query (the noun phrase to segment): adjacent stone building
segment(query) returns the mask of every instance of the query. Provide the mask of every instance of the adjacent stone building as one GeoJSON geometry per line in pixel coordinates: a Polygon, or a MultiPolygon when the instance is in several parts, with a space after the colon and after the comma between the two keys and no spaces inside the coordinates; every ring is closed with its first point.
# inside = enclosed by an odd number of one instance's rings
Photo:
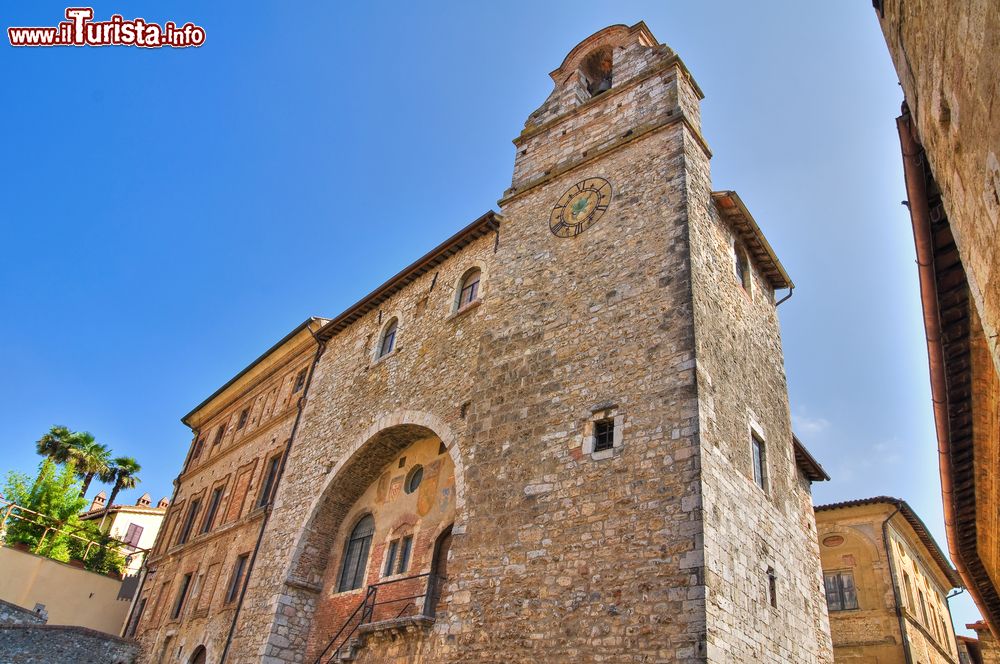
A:
{"type": "Polygon", "coordinates": [[[912,218],[927,341],[948,545],[956,565],[984,617],[995,631],[1000,623],[1000,458],[1000,156],[1000,8],[995,0],[873,0],[905,98],[903,111],[897,122],[902,149],[908,207],[912,218]]]}
{"type": "Polygon", "coordinates": [[[248,416],[267,410],[269,387],[226,387],[187,418],[197,435],[170,514],[176,523],[186,524],[193,503],[252,464],[284,459],[276,492],[253,490],[254,505],[235,508],[233,527],[179,540],[172,529],[153,557],[137,631],[151,662],[315,662],[345,659],[361,662],[829,662],[833,661],[809,483],[827,477],[792,434],[776,306],[793,284],[738,194],[711,190],[708,146],[701,132],[701,91],[679,57],[641,24],[610,26],[579,43],[551,75],[555,88],[515,140],[514,176],[497,213],[487,212],[343,313],[315,328],[288,369],[271,374],[280,386],[306,368],[301,411],[245,447],[223,441],[220,453],[209,453],[216,429],[253,403],[248,416]]]}
{"type": "Polygon", "coordinates": [[[816,515],[824,580],[836,663],[877,664],[956,664],[960,660],[947,597],[951,590],[961,585],[961,580],[920,519],[905,501],[884,496],[816,507],[816,515]]]}
{"type": "MultiPolygon", "coordinates": [[[[969,664],[1000,664],[1000,646],[987,624],[983,621],[965,625],[967,628],[975,631],[978,637],[974,639],[962,636],[962,639],[965,643],[965,649],[968,654],[969,664]]],[[[960,664],[967,664],[965,661],[960,664]]],[[[960,649],[960,658],[962,653],[960,649]]]]}

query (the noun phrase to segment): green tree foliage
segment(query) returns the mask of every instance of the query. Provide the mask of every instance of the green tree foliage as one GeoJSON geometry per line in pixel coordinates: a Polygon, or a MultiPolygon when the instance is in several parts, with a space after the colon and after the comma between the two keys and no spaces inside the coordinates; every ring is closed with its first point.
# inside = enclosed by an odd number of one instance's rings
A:
{"type": "Polygon", "coordinates": [[[6,499],[32,512],[15,509],[14,514],[21,518],[10,517],[5,525],[7,544],[24,543],[41,555],[65,562],[69,559],[68,537],[65,530],[79,527],[79,513],[86,504],[86,500],[80,496],[75,469],[71,461],[60,469],[51,458],[46,458],[40,465],[37,479],[32,483],[27,475],[14,472],[9,473],[3,494],[6,499]]]}
{"type": "Polygon", "coordinates": [[[125,566],[124,558],[120,552],[120,544],[101,530],[100,526],[92,520],[82,521],[79,516],[87,503],[80,493],[80,484],[77,480],[77,471],[72,460],[60,469],[50,457],[40,463],[38,478],[34,482],[24,473],[9,472],[3,494],[5,499],[17,505],[4,525],[4,540],[7,545],[26,544],[32,552],[66,563],[71,559],[83,560],[85,568],[95,572],[120,574],[125,566]]]}

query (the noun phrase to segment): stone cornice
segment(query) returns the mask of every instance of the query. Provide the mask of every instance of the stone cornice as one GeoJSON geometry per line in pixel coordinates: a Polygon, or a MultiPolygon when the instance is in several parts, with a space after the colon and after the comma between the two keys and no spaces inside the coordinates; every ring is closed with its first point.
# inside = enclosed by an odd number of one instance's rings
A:
{"type": "Polygon", "coordinates": [[[561,115],[538,126],[524,129],[519,136],[511,141],[518,147],[526,140],[573,118],[597,104],[612,99],[671,68],[676,67],[681,71],[690,82],[700,99],[704,99],[704,94],[693,78],[689,70],[679,56],[673,55],[667,60],[617,87],[613,87],[608,91],[598,97],[591,98],[582,104],[561,115]]]}
{"type": "Polygon", "coordinates": [[[589,150],[587,156],[552,169],[545,174],[528,182],[516,190],[508,189],[504,197],[497,202],[501,207],[525,194],[531,190],[583,165],[600,158],[642,137],[681,123],[686,127],[709,159],[712,155],[711,150],[700,133],[683,114],[677,114],[633,129],[626,133],[616,141],[596,150],[589,150]]]}

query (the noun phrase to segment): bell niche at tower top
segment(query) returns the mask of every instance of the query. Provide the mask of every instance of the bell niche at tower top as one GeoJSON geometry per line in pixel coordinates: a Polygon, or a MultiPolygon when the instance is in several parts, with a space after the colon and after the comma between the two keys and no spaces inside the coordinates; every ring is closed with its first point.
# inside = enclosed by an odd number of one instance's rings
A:
{"type": "Polygon", "coordinates": [[[529,116],[521,133],[514,141],[517,148],[512,186],[505,194],[505,198],[520,193],[579,164],[668,123],[685,122],[700,139],[700,101],[703,95],[682,61],[669,46],[659,43],[642,22],[632,26],[616,25],[604,29],[583,40],[569,52],[559,67],[549,74],[555,86],[543,104],[529,116]]]}

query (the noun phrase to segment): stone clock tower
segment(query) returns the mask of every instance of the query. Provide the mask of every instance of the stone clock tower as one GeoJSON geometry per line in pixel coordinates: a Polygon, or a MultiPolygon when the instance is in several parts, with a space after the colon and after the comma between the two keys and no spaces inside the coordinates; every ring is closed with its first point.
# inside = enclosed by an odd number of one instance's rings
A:
{"type": "Polygon", "coordinates": [[[700,89],[679,57],[642,24],[609,26],[578,44],[551,75],[555,88],[514,141],[516,153],[512,183],[500,202],[503,219],[493,285],[501,300],[490,315],[489,361],[481,363],[472,435],[478,464],[498,470],[477,477],[478,487],[499,522],[497,531],[469,531],[470,549],[495,552],[497,578],[472,582],[472,602],[489,595],[478,641],[487,649],[504,633],[518,661],[771,662],[830,662],[832,655],[808,482],[823,477],[797,461],[809,458],[792,435],[775,297],[791,292],[792,283],[745,206],[733,191],[712,192],[709,165],[711,153],[701,132],[700,89]],[[613,442],[600,444],[610,425],[613,442]]]}
{"type": "MultiPolygon", "coordinates": [[[[642,24],[609,26],[578,44],[552,74],[554,89],[515,140],[514,175],[496,213],[490,211],[308,336],[318,347],[311,366],[286,368],[280,389],[234,394],[231,411],[207,417],[201,428],[223,440],[260,440],[268,455],[251,459],[253,446],[214,445],[180,477],[175,505],[197,505],[211,486],[225,504],[223,527],[202,526],[191,538],[166,535],[155,553],[132,627],[156,661],[265,662],[597,662],[832,663],[809,484],[826,476],[792,434],[776,303],[793,285],[738,194],[711,190],[708,147],[700,131],[700,90],[681,60],[642,24]],[[266,417],[295,407],[294,427],[282,435],[266,417]],[[238,539],[236,528],[252,529],[260,538],[238,539]]],[[[193,522],[191,508],[170,514],[170,524],[193,522]]]]}

